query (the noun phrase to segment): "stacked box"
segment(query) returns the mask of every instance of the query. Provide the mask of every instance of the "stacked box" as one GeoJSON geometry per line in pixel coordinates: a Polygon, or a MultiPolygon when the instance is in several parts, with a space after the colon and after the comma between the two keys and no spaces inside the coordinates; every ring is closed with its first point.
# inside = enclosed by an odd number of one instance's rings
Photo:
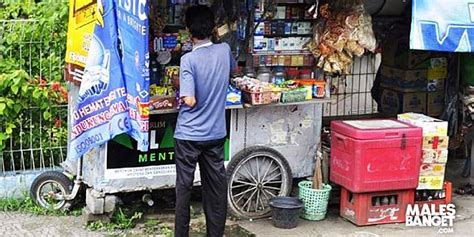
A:
{"type": "Polygon", "coordinates": [[[392,115],[394,116],[401,113],[408,112],[426,113],[426,92],[401,92],[393,89],[383,88],[381,96],[381,108],[383,112],[388,115],[392,115]]]}
{"type": "Polygon", "coordinates": [[[421,54],[421,56],[415,53],[408,53],[410,59],[404,67],[398,63],[384,60],[384,64],[381,68],[381,85],[382,89],[381,100],[381,104],[382,112],[389,115],[394,115],[398,113],[414,112],[421,113],[436,117],[440,116],[444,108],[444,90],[448,74],[447,71],[448,62],[446,57],[435,57],[428,55],[421,54]]]}
{"type": "Polygon", "coordinates": [[[331,121],[331,165],[330,180],[335,183],[340,185],[352,192],[357,193],[363,193],[393,190],[402,190],[415,189],[418,184],[421,158],[422,132],[421,128],[409,124],[394,120],[388,119],[382,119],[378,120],[357,120],[331,121]]]}
{"type": "Polygon", "coordinates": [[[331,121],[331,137],[330,180],[335,183],[341,185],[340,216],[360,226],[379,224],[405,222],[405,211],[408,204],[413,204],[415,187],[418,187],[422,147],[422,129],[413,125],[390,119],[383,119],[379,120],[357,120],[331,121]]]}
{"type": "Polygon", "coordinates": [[[422,162],[420,168],[420,172],[418,190],[438,190],[443,188],[444,177],[445,173],[445,167],[448,156],[448,150],[449,138],[447,135],[448,123],[444,121],[421,114],[411,113],[397,115],[399,120],[422,128],[423,132],[422,157],[422,162]]]}

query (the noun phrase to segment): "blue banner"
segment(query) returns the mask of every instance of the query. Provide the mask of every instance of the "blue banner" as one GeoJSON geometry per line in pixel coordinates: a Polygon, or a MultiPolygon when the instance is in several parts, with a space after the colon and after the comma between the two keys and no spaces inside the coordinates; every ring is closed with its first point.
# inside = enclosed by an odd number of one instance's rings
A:
{"type": "Polygon", "coordinates": [[[143,151],[148,151],[149,143],[148,139],[149,109],[149,87],[150,83],[149,72],[148,31],[148,0],[138,0],[134,1],[114,0],[117,7],[117,18],[119,45],[122,58],[122,67],[127,95],[127,99],[129,107],[130,123],[131,130],[129,133],[134,139],[138,141],[138,150],[143,151]]]}
{"type": "Polygon", "coordinates": [[[147,39],[146,0],[126,1],[103,0],[98,1],[96,23],[93,33],[90,37],[90,41],[87,59],[77,99],[77,105],[72,114],[71,142],[68,152],[68,159],[77,159],[92,148],[105,143],[117,135],[127,133],[138,141],[138,148],[142,151],[148,151],[148,97],[149,79],[147,75],[148,45],[147,39]],[[137,18],[133,18],[138,11],[145,12],[145,20],[133,21],[132,19],[143,19],[139,14],[137,18]],[[120,2],[129,3],[137,3],[136,7],[127,4],[118,11],[120,2]],[[123,9],[130,9],[130,11],[123,11],[123,9]]]}
{"type": "Polygon", "coordinates": [[[413,0],[413,4],[412,23],[410,41],[410,48],[418,50],[426,50],[450,52],[474,52],[474,0],[413,0]]]}

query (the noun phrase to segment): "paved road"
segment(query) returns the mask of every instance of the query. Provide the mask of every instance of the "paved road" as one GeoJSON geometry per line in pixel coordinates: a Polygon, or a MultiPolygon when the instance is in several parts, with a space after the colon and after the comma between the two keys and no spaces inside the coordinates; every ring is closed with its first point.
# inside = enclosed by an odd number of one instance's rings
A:
{"type": "Polygon", "coordinates": [[[474,196],[455,196],[453,201],[456,205],[456,217],[453,228],[454,233],[449,234],[437,235],[438,228],[434,227],[406,227],[405,224],[397,224],[381,225],[365,227],[357,227],[349,222],[345,221],[339,217],[337,208],[332,207],[325,221],[315,222],[300,220],[298,227],[291,230],[284,230],[273,227],[270,220],[260,220],[251,222],[247,221],[238,223],[246,229],[260,237],[271,237],[278,236],[284,237],[288,236],[309,237],[335,236],[366,237],[393,236],[459,236],[474,236],[474,196]]]}
{"type": "Polygon", "coordinates": [[[45,236],[66,236],[70,237],[81,236],[104,236],[103,234],[89,231],[82,227],[80,217],[66,216],[59,217],[53,216],[39,216],[27,214],[15,213],[16,212],[10,213],[0,212],[0,236],[30,236],[34,237],[45,236]]]}
{"type": "MultiPolygon", "coordinates": [[[[301,220],[299,225],[296,229],[288,230],[277,229],[273,227],[270,220],[262,220],[250,222],[246,221],[239,223],[241,226],[254,233],[259,237],[289,236],[302,236],[300,237],[311,236],[317,237],[324,236],[356,236],[367,237],[390,236],[436,236],[437,228],[419,228],[407,227],[403,224],[382,225],[367,227],[357,227],[337,217],[337,210],[333,209],[326,220],[319,222],[310,222],[301,220]]],[[[107,234],[89,231],[82,226],[81,218],[70,216],[63,217],[47,216],[40,216],[18,213],[10,213],[0,212],[0,236],[30,236],[34,237],[43,236],[107,236],[107,234]]],[[[454,233],[446,236],[473,236],[474,230],[474,197],[458,197],[454,200],[457,205],[457,219],[454,226],[454,233]]],[[[132,230],[131,236],[135,236],[132,230]]]]}

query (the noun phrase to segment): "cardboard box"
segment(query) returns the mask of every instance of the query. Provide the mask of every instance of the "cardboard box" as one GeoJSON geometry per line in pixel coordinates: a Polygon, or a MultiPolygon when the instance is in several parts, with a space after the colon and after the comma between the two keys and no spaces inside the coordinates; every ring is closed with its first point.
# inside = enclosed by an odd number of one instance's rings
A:
{"type": "Polygon", "coordinates": [[[430,92],[433,91],[443,91],[445,87],[445,85],[446,79],[437,79],[435,80],[431,79],[427,79],[427,88],[426,90],[430,92]]]}
{"type": "Polygon", "coordinates": [[[448,149],[449,143],[449,137],[447,136],[424,136],[423,139],[423,144],[422,148],[425,149],[437,149],[441,150],[444,149],[448,149]]]}
{"type": "MultiPolygon", "coordinates": [[[[407,113],[398,115],[398,120],[423,128],[423,136],[447,136],[448,132],[448,122],[438,119],[427,116],[423,114],[413,113],[407,113]]],[[[437,149],[442,149],[441,147],[437,149]]],[[[429,148],[432,149],[434,148],[429,148]]]]}
{"type": "Polygon", "coordinates": [[[444,91],[439,91],[435,92],[428,92],[427,95],[427,115],[430,116],[435,117],[439,117],[442,113],[444,111],[445,105],[445,95],[444,91]]]}
{"type": "Polygon", "coordinates": [[[427,91],[443,91],[445,87],[446,80],[448,76],[448,63],[447,58],[443,57],[439,58],[431,58],[430,61],[430,66],[427,70],[427,91]]]}
{"type": "Polygon", "coordinates": [[[389,88],[403,92],[411,92],[426,91],[427,85],[427,70],[423,69],[419,70],[409,70],[394,68],[395,67],[382,66],[381,71],[381,86],[389,88]]]}
{"type": "Polygon", "coordinates": [[[420,190],[440,190],[443,188],[444,176],[420,176],[419,179],[419,183],[417,189],[420,190]]]}
{"type": "Polygon", "coordinates": [[[381,104],[382,112],[388,115],[394,115],[407,112],[411,112],[426,113],[426,92],[400,92],[393,90],[384,88],[382,92],[381,99],[381,104]]]}
{"type": "Polygon", "coordinates": [[[447,162],[448,156],[448,150],[446,149],[423,149],[422,156],[422,163],[426,164],[431,163],[439,163],[444,164],[447,162]]]}
{"type": "Polygon", "coordinates": [[[438,57],[440,58],[431,58],[430,61],[430,65],[428,69],[427,70],[427,79],[430,80],[443,80],[447,79],[448,75],[448,62],[447,58],[443,57],[438,57]]]}
{"type": "Polygon", "coordinates": [[[443,164],[432,163],[430,164],[421,164],[420,169],[420,177],[427,176],[440,176],[444,177],[445,171],[445,166],[447,165],[443,164]]]}
{"type": "MultiPolygon", "coordinates": [[[[381,47],[383,48],[382,59],[383,64],[386,65],[403,69],[426,69],[429,65],[429,59],[435,55],[433,53],[428,51],[412,50],[409,49],[409,35],[405,35],[408,37],[395,36],[390,38],[395,40],[390,40],[385,44],[381,47]]],[[[409,29],[406,30],[409,32],[409,29]]]]}

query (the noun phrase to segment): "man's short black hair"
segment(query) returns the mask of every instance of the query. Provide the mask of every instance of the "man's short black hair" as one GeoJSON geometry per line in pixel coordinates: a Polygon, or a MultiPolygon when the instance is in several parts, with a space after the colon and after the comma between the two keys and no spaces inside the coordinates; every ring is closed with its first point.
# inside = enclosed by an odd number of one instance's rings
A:
{"type": "Polygon", "coordinates": [[[202,40],[211,37],[215,26],[215,22],[214,15],[210,8],[206,6],[200,5],[190,7],[186,12],[185,19],[186,28],[188,28],[192,36],[193,37],[202,40]]]}

